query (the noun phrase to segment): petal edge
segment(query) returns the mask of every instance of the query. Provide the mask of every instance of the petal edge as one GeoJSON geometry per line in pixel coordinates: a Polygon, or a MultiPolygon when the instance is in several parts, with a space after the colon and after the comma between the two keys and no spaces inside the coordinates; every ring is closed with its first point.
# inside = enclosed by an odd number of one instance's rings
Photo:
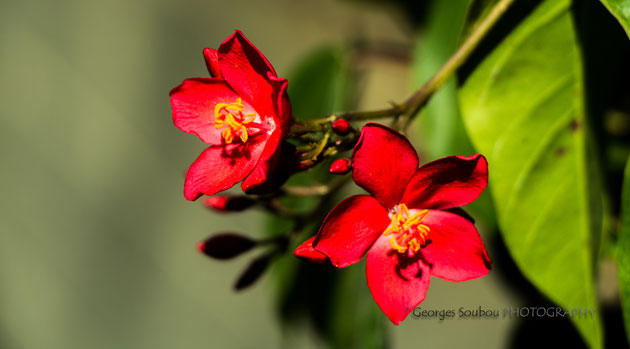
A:
{"type": "Polygon", "coordinates": [[[240,181],[252,171],[262,150],[264,143],[253,144],[244,151],[236,147],[209,147],[205,149],[190,167],[187,173],[184,188],[184,194],[187,199],[192,201],[197,199],[202,195],[213,195],[221,191],[228,189],[240,181]]]}
{"type": "Polygon", "coordinates": [[[405,319],[408,314],[424,300],[430,283],[430,274],[429,267],[418,258],[410,258],[394,251],[390,245],[389,238],[381,235],[367,254],[366,273],[368,286],[375,301],[388,318],[396,325],[405,319]]]}
{"type": "Polygon", "coordinates": [[[417,153],[411,144],[404,136],[385,126],[373,123],[369,123],[363,127],[360,138],[353,152],[353,179],[355,183],[370,193],[380,202],[382,206],[388,209],[399,203],[410,180],[417,170],[419,161],[417,153]]]}
{"type": "Polygon", "coordinates": [[[488,182],[488,166],[487,161],[483,155],[478,154],[468,157],[450,156],[433,161],[420,167],[409,182],[402,200],[408,207],[428,209],[445,209],[467,205],[476,199],[486,187],[488,182]]]}
{"type": "Polygon", "coordinates": [[[311,262],[322,264],[326,263],[329,259],[326,255],[318,251],[313,248],[312,244],[315,239],[315,235],[307,240],[299,246],[294,250],[294,255],[299,258],[307,260],[311,262]]]}
{"type": "Polygon", "coordinates": [[[222,79],[222,75],[220,69],[218,58],[218,53],[216,49],[208,48],[204,48],[203,53],[206,65],[208,71],[212,77],[222,79]]]}
{"type": "Polygon", "coordinates": [[[430,210],[423,223],[431,228],[426,240],[430,242],[421,250],[426,262],[431,265],[431,274],[446,280],[457,282],[465,281],[485,276],[490,270],[491,260],[488,256],[482,239],[473,224],[466,219],[453,213],[439,210],[430,210]]]}
{"type": "Polygon", "coordinates": [[[356,195],[345,199],[330,212],[322,224],[313,245],[316,250],[328,256],[333,264],[339,269],[359,262],[378,237],[386,228],[390,222],[387,212],[373,197],[366,195],[356,195]]]}

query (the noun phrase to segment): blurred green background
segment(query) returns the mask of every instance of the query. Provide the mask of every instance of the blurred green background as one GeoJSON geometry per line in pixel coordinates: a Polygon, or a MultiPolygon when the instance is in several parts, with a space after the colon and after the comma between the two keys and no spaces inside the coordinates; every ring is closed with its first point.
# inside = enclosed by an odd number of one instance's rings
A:
{"type": "MultiPolygon", "coordinates": [[[[0,348],[90,348],[317,347],[325,345],[306,325],[297,330],[283,328],[275,312],[270,274],[250,289],[238,294],[232,291],[233,281],[248,262],[246,258],[224,263],[210,260],[195,251],[196,242],[216,231],[236,231],[262,237],[263,214],[259,212],[227,216],[218,215],[182,197],[184,172],[205,146],[196,137],[182,133],[172,125],[168,92],[185,78],[207,75],[201,52],[204,47],[216,47],[237,28],[242,30],[274,65],[280,76],[287,76],[294,64],[316,47],[326,44],[342,44],[354,35],[376,41],[390,41],[412,46],[416,34],[396,9],[383,6],[325,0],[304,2],[295,0],[247,1],[141,1],[11,0],[0,2],[0,152],[1,156],[0,187],[0,348]]],[[[445,347],[502,347],[517,321],[505,319],[489,320],[417,320],[410,317],[398,327],[387,324],[392,345],[400,348],[439,344],[445,347]]],[[[494,272],[487,277],[458,285],[433,278],[423,309],[496,308],[519,305],[519,301],[494,272]]],[[[393,60],[369,60],[361,108],[378,108],[407,97],[411,83],[409,66],[393,60]]]]}

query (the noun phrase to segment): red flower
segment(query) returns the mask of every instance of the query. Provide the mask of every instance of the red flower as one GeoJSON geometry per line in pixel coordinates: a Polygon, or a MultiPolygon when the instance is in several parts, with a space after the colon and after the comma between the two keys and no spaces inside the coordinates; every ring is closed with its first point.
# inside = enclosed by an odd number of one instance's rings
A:
{"type": "Polygon", "coordinates": [[[271,65],[258,49],[254,46],[238,30],[221,44],[218,50],[207,48],[203,52],[211,78],[195,78],[186,80],[170,92],[174,124],[183,131],[197,135],[201,140],[210,145],[189,168],[185,182],[184,195],[189,200],[194,200],[203,194],[211,195],[226,189],[243,180],[242,189],[249,190],[263,183],[278,162],[281,142],[288,133],[291,119],[291,108],[287,93],[287,79],[279,78],[271,65]]]}
{"type": "Polygon", "coordinates": [[[447,210],[473,202],[487,185],[487,162],[481,154],[468,157],[452,156],[440,159],[418,168],[419,160],[414,149],[406,138],[390,129],[377,124],[368,124],[363,129],[353,155],[353,180],[372,195],[355,195],[344,200],[329,213],[315,238],[308,240],[295,251],[296,256],[322,263],[328,259],[334,265],[341,268],[359,262],[367,252],[367,282],[375,301],[394,324],[398,324],[419,304],[424,300],[431,275],[452,281],[463,281],[487,275],[491,261],[487,255],[483,242],[473,224],[468,219],[447,210]]]}

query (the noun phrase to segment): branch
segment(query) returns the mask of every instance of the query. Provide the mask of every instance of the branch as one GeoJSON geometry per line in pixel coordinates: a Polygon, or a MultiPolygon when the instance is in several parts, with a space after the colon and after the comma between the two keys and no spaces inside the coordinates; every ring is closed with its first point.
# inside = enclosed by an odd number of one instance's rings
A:
{"type": "Polygon", "coordinates": [[[326,195],[335,191],[344,185],[348,180],[351,177],[347,175],[344,175],[334,180],[328,185],[301,186],[282,186],[281,191],[285,194],[295,196],[322,196],[326,195]]]}
{"type": "Polygon", "coordinates": [[[452,76],[459,67],[463,64],[485,36],[498,20],[507,10],[514,0],[500,0],[466,40],[438,71],[415,93],[405,102],[407,108],[401,121],[402,129],[406,129],[420,109],[425,105],[435,92],[445,84],[452,76]]]}
{"type": "Polygon", "coordinates": [[[450,79],[458,68],[463,64],[485,36],[507,10],[514,0],[499,0],[487,15],[458,49],[433,76],[402,104],[385,109],[370,111],[360,111],[335,114],[321,118],[304,121],[297,120],[291,131],[292,136],[310,132],[322,132],[330,127],[331,123],[341,118],[351,121],[358,121],[386,117],[400,117],[397,124],[399,129],[406,129],[418,112],[428,101],[433,95],[440,88],[450,79]]]}

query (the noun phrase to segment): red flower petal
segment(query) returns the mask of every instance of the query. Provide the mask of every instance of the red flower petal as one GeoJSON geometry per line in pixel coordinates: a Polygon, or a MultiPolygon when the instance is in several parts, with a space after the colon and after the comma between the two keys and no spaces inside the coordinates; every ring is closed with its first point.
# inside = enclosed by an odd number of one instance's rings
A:
{"type": "Polygon", "coordinates": [[[414,258],[410,258],[393,250],[390,244],[390,237],[381,235],[367,253],[366,273],[368,286],[374,299],[381,309],[393,323],[397,325],[418,305],[424,300],[430,281],[430,274],[429,267],[422,262],[418,255],[414,258]]]}
{"type": "Polygon", "coordinates": [[[248,142],[247,147],[239,146],[209,147],[201,154],[189,168],[186,178],[184,192],[186,199],[191,200],[195,200],[203,194],[208,195],[212,195],[218,192],[229,188],[240,181],[252,171],[265,145],[265,142],[248,142]]]}
{"type": "Polygon", "coordinates": [[[476,199],[487,186],[488,174],[487,161],[482,155],[478,154],[470,157],[450,156],[426,164],[419,168],[409,184],[402,200],[409,208],[438,209],[443,209],[467,205],[476,199]]]}
{"type": "Polygon", "coordinates": [[[269,116],[275,113],[273,101],[273,89],[267,77],[269,72],[276,76],[274,69],[264,56],[241,32],[237,30],[221,44],[218,50],[219,62],[222,75],[229,85],[249,102],[256,107],[257,111],[263,116],[269,116]]]}
{"type": "Polygon", "coordinates": [[[222,75],[220,69],[218,59],[218,53],[216,49],[208,48],[203,49],[203,53],[207,68],[211,76],[217,78],[221,78],[222,80],[222,75]]]}
{"type": "MultiPolygon", "coordinates": [[[[197,78],[193,79],[187,79],[180,85],[173,89],[170,93],[174,124],[180,129],[185,132],[195,134],[204,142],[211,145],[221,145],[222,143],[221,129],[214,128],[214,111],[217,103],[228,103],[235,102],[239,97],[224,81],[213,78],[197,78]]],[[[245,114],[256,113],[256,111],[244,100],[242,100],[245,114]]]]}
{"type": "Polygon", "coordinates": [[[378,237],[386,229],[390,222],[387,211],[371,196],[363,195],[356,195],[348,198],[337,205],[326,217],[318,233],[313,245],[316,250],[323,253],[329,257],[333,265],[340,268],[356,263],[361,260],[366,252],[378,237]]]}
{"type": "Polygon", "coordinates": [[[484,276],[489,272],[491,261],[487,254],[482,240],[473,224],[468,220],[453,213],[437,210],[430,210],[423,223],[431,229],[427,237],[427,246],[421,249],[426,262],[431,265],[431,274],[450,281],[464,281],[484,276]]]}
{"type": "Polygon", "coordinates": [[[282,141],[281,136],[279,131],[274,131],[267,141],[262,151],[259,159],[256,165],[249,175],[245,179],[241,185],[242,191],[248,191],[262,184],[267,180],[268,176],[275,168],[278,162],[280,154],[280,146],[282,141]]]}
{"type": "Polygon", "coordinates": [[[290,101],[288,95],[288,82],[286,79],[277,77],[270,72],[268,72],[268,78],[272,85],[274,93],[274,98],[276,105],[276,124],[280,126],[284,138],[290,129],[292,114],[290,101]]]}
{"type": "Polygon", "coordinates": [[[416,151],[404,136],[382,125],[370,123],[363,127],[360,138],[355,147],[353,155],[353,178],[356,184],[368,191],[380,202],[382,206],[388,209],[399,203],[408,184],[417,169],[419,161],[416,151]]]}
{"type": "Polygon", "coordinates": [[[322,264],[328,261],[328,257],[324,254],[315,250],[312,245],[313,241],[315,240],[315,236],[313,236],[300,245],[294,252],[294,256],[305,259],[311,262],[322,264]]]}
{"type": "Polygon", "coordinates": [[[270,72],[267,73],[273,88],[276,105],[276,111],[274,119],[279,130],[274,130],[263,152],[260,160],[257,166],[242,184],[242,190],[247,191],[257,187],[267,180],[269,175],[276,168],[280,154],[280,147],[282,140],[289,131],[291,120],[291,107],[287,92],[288,83],[286,79],[276,77],[270,72]]]}

